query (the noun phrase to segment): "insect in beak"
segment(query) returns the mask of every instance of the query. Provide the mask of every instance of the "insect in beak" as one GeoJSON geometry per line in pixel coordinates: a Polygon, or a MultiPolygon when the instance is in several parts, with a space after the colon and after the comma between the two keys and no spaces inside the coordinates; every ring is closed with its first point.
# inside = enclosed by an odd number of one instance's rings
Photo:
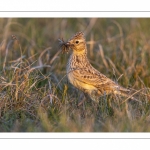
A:
{"type": "Polygon", "coordinates": [[[61,39],[57,39],[59,40],[59,43],[62,53],[66,53],[64,52],[68,53],[70,47],[70,43],[68,42],[64,42],[63,38],[61,41],[61,39]]]}
{"type": "Polygon", "coordinates": [[[70,46],[70,43],[68,42],[66,42],[66,46],[70,46]]]}

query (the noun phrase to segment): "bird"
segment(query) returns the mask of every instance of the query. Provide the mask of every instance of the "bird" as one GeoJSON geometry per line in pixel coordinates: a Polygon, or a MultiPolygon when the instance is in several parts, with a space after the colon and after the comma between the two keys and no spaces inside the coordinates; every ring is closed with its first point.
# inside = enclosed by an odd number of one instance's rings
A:
{"type": "Polygon", "coordinates": [[[61,49],[62,47],[62,52],[68,52],[71,48],[72,52],[69,58],[66,69],[67,75],[67,77],[70,83],[75,87],[80,90],[86,95],[88,95],[91,99],[97,103],[99,102],[99,98],[104,95],[114,94],[115,95],[120,95],[124,97],[128,97],[130,96],[131,99],[135,99],[135,98],[129,95],[129,94],[130,90],[125,88],[121,86],[117,83],[112,80],[94,68],[90,63],[87,57],[87,49],[86,40],[83,32],[81,31],[82,32],[78,32],[66,42],[65,43],[63,39],[61,40],[59,39],[61,49]]]}

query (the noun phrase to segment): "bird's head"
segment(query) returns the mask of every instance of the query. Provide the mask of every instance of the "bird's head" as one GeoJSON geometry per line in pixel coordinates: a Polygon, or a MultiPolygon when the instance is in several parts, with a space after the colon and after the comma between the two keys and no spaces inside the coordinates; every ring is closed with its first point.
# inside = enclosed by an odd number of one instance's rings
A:
{"type": "Polygon", "coordinates": [[[77,33],[70,39],[66,42],[66,46],[67,45],[74,51],[72,52],[79,53],[83,51],[85,51],[86,47],[86,43],[83,32],[79,32],[77,33]]]}
{"type": "Polygon", "coordinates": [[[86,53],[86,43],[83,32],[79,32],[77,33],[70,39],[66,42],[64,42],[64,40],[59,39],[58,38],[59,42],[62,52],[68,52],[70,48],[71,49],[72,49],[74,54],[79,54],[86,53]]]}

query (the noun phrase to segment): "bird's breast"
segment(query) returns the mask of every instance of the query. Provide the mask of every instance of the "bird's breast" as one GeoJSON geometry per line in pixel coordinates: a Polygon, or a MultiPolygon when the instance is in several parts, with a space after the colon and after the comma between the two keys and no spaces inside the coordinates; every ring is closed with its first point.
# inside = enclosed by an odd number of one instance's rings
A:
{"type": "Polygon", "coordinates": [[[74,73],[74,70],[72,69],[68,69],[67,74],[67,75],[69,82],[77,88],[83,91],[89,91],[96,90],[96,88],[94,86],[83,81],[82,76],[80,80],[79,76],[81,76],[76,74],[78,73],[74,73]]]}

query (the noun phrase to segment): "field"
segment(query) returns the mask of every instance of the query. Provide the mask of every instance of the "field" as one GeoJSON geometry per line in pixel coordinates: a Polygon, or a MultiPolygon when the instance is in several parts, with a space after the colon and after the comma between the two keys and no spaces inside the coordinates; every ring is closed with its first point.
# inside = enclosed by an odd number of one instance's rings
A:
{"type": "Polygon", "coordinates": [[[150,132],[150,67],[150,18],[0,18],[0,131],[3,132],[150,132]],[[83,31],[86,37],[88,52],[88,57],[92,65],[102,73],[124,87],[131,89],[132,94],[141,102],[129,101],[127,97],[118,97],[111,95],[100,97],[99,105],[90,100],[88,100],[78,107],[78,103],[83,97],[83,93],[71,85],[68,81],[66,75],[66,67],[67,61],[71,52],[62,54],[59,45],[58,39],[62,39],[67,40],[79,31],[83,31]]]}

